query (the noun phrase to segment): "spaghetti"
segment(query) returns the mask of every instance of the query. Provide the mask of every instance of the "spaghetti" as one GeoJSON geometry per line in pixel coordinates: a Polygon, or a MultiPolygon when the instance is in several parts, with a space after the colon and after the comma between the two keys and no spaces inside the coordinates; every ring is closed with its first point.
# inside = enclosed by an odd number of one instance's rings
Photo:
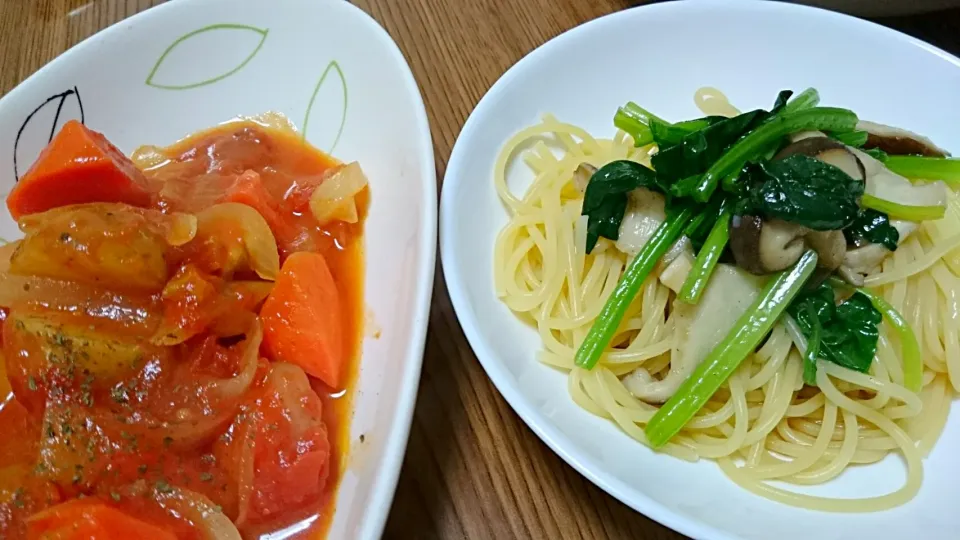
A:
{"type": "MultiPolygon", "coordinates": [[[[713,459],[733,482],[759,495],[787,504],[818,510],[846,512],[877,511],[901,505],[917,494],[923,478],[922,460],[941,433],[960,380],[960,200],[951,190],[945,218],[923,223],[864,283],[904,315],[918,339],[924,364],[921,393],[906,388],[898,334],[885,321],[881,327],[876,356],[869,373],[860,373],[821,359],[817,364],[816,387],[804,385],[802,351],[807,344],[790,319],[780,322],[761,346],[749,356],[689,423],[660,450],[683,460],[713,459]],[[875,463],[894,453],[902,455],[907,467],[906,482],[894,492],[859,499],[837,499],[802,494],[771,484],[775,480],[804,486],[828,482],[852,465],[875,463]]],[[[629,256],[603,237],[590,254],[585,253],[587,219],[581,213],[583,194],[576,184],[575,171],[582,162],[597,168],[616,160],[631,160],[649,166],[653,145],[636,148],[630,136],[619,130],[611,139],[595,138],[582,129],[545,114],[541,122],[518,133],[505,144],[496,162],[494,185],[510,216],[495,244],[495,290],[503,302],[521,318],[535,326],[544,345],[538,360],[568,373],[568,390],[574,402],[594,415],[612,420],[631,438],[649,445],[643,429],[659,408],[658,403],[638,398],[624,381],[641,367],[651,381],[664,381],[676,367],[676,351],[684,330],[682,309],[675,300],[677,290],[665,263],[647,278],[598,364],[591,371],[575,366],[574,355],[625,270],[629,256]],[[521,197],[507,183],[508,168],[520,157],[533,173],[533,181],[521,197]]],[[[706,112],[730,116],[737,113],[717,90],[702,89],[695,100],[706,112]]]]}

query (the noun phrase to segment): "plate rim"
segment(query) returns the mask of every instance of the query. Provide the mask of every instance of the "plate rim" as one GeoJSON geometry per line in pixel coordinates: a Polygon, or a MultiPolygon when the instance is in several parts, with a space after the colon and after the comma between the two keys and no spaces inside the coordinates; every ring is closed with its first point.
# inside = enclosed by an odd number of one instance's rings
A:
{"type": "MultiPolygon", "coordinates": [[[[417,174],[423,209],[415,241],[422,247],[421,255],[416,262],[414,303],[408,311],[413,331],[408,338],[406,350],[402,353],[405,363],[400,379],[396,400],[383,410],[393,409],[382,451],[375,456],[381,470],[370,481],[369,497],[362,514],[360,529],[355,530],[356,538],[374,540],[382,535],[392,504],[406,452],[421,375],[434,288],[438,238],[438,200],[436,174],[436,162],[431,129],[422,92],[409,63],[398,45],[378,21],[351,2],[338,0],[273,0],[274,7],[290,10],[326,10],[342,17],[353,17],[369,28],[374,39],[379,40],[389,55],[399,64],[404,91],[412,97],[422,167],[417,174]]],[[[52,73],[74,56],[89,48],[94,47],[105,37],[126,31],[140,23],[167,11],[190,10],[193,4],[201,4],[205,0],[181,0],[162,4],[142,11],[102,29],[78,42],[49,61],[0,98],[0,110],[36,81],[52,73]]],[[[232,0],[257,5],[259,0],[232,0]]]]}
{"type": "Polygon", "coordinates": [[[713,8],[728,6],[749,10],[779,12],[787,16],[793,13],[801,12],[879,33],[910,46],[915,46],[960,68],[960,58],[936,46],[902,32],[862,18],[814,6],[781,2],[738,0],[685,0],[641,5],[610,13],[575,26],[551,38],[523,56],[502,74],[487,91],[470,113],[454,144],[444,175],[441,191],[439,222],[440,253],[446,287],[459,322],[470,346],[490,380],[517,415],[557,456],[603,491],[637,512],[672,530],[693,538],[708,538],[718,540],[743,540],[737,533],[707,524],[691,514],[675,511],[625,482],[602,470],[596,470],[579,460],[566,447],[568,438],[533,406],[514,382],[507,369],[487,346],[478,328],[480,324],[471,312],[469,296],[459,265],[453,254],[456,241],[450,232],[456,219],[454,197],[459,191],[460,181],[458,175],[469,149],[464,141],[472,138],[481,117],[489,115],[487,111],[523,68],[587,28],[604,26],[624,17],[642,17],[637,13],[669,12],[690,13],[706,6],[713,8]]]}

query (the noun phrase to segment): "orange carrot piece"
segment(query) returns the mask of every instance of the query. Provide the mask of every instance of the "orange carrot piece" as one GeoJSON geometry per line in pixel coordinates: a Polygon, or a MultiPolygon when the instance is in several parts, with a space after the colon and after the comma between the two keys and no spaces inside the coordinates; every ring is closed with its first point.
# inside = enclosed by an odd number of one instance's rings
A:
{"type": "Polygon", "coordinates": [[[156,540],[176,540],[176,535],[161,528],[131,516],[98,500],[92,499],[75,499],[36,513],[27,519],[27,538],[33,539],[80,540],[127,540],[131,539],[156,540]]]}
{"type": "Polygon", "coordinates": [[[342,315],[338,291],[332,275],[323,257],[313,252],[298,252],[289,256],[284,263],[271,293],[264,303],[260,313],[264,327],[263,343],[265,350],[272,360],[288,362],[298,365],[308,374],[319,379],[334,389],[340,388],[344,371],[344,343],[342,315]]]}
{"type": "Polygon", "coordinates": [[[90,129],[75,120],[68,121],[41,153],[37,160],[13,188],[7,199],[7,206],[13,218],[18,219],[24,215],[40,212],[66,205],[93,202],[122,202],[137,206],[148,206],[151,199],[146,178],[124,154],[101,134],[90,129]]]}
{"type": "Polygon", "coordinates": [[[249,170],[241,174],[231,186],[227,188],[225,196],[220,202],[234,202],[244,204],[257,210],[266,221],[280,246],[286,246],[295,240],[298,234],[295,226],[282,216],[277,203],[264,186],[259,174],[254,171],[249,170]]]}

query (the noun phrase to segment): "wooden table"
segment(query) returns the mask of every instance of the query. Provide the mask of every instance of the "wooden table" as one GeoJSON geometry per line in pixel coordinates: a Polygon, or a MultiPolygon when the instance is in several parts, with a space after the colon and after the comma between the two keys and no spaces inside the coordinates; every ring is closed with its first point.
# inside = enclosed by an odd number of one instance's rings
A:
{"type": "MultiPolygon", "coordinates": [[[[385,535],[389,538],[552,538],[674,539],[683,537],[636,513],[589,483],[542,444],[511,410],[486,377],[460,329],[438,268],[422,381],[405,461],[385,535]]],[[[357,4],[379,21],[399,44],[411,64],[425,98],[435,143],[438,179],[442,179],[454,140],[472,108],[505,69],[544,41],[583,22],[637,3],[626,0],[355,0],[357,4]]],[[[4,93],[66,49],[95,32],[164,0],[0,0],[0,95],[4,93]]],[[[880,20],[955,53],[960,53],[960,9],[937,14],[880,20]]]]}

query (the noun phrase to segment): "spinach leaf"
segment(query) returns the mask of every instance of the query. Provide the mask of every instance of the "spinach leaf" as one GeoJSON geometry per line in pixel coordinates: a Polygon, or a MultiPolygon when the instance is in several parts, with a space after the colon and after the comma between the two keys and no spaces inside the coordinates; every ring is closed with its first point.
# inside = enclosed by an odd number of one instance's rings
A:
{"type": "Polygon", "coordinates": [[[765,162],[751,167],[748,194],[745,206],[750,212],[802,225],[815,230],[831,230],[842,229],[854,222],[860,211],[858,202],[863,193],[864,187],[863,183],[850,177],[840,169],[811,157],[797,154],[775,162],[765,162]]]}
{"type": "Polygon", "coordinates": [[[859,148],[866,144],[868,137],[868,133],[864,131],[849,131],[851,132],[829,133],[830,137],[846,145],[859,148]]]}
{"type": "MultiPolygon", "coordinates": [[[[882,321],[882,316],[866,295],[858,292],[839,305],[835,305],[833,288],[828,283],[822,283],[818,287],[801,293],[788,308],[788,312],[796,319],[804,335],[811,341],[819,341],[819,357],[856,371],[866,373],[869,369],[875,356],[879,334],[879,326],[882,321]]],[[[812,368],[805,364],[804,379],[809,384],[815,381],[815,363],[812,368]]],[[[812,357],[806,360],[813,362],[812,357]]]]}
{"type": "MultiPolygon", "coordinates": [[[[651,123],[651,128],[659,145],[658,153],[652,157],[651,162],[659,178],[668,185],[685,179],[692,187],[696,182],[689,182],[692,177],[703,173],[734,143],[741,137],[776,116],[786,105],[793,91],[785,90],[779,93],[771,111],[755,110],[730,118],[711,116],[670,125],[664,127],[655,122],[651,123]],[[678,139],[679,134],[684,131],[689,132],[678,139]]],[[[674,191],[675,195],[690,196],[685,186],[679,186],[674,191]]]]}
{"type": "Polygon", "coordinates": [[[611,196],[607,202],[594,209],[588,214],[584,210],[583,215],[588,215],[586,247],[586,252],[590,254],[601,236],[616,241],[619,236],[619,229],[627,207],[627,197],[625,193],[618,196],[611,196]]]}
{"type": "Polygon", "coordinates": [[[779,92],[779,93],[769,114],[771,117],[774,115],[779,113],[787,104],[790,98],[793,94],[793,91],[789,90],[783,90],[779,92]]]}
{"type": "Polygon", "coordinates": [[[620,160],[606,164],[593,174],[586,188],[581,214],[588,217],[586,252],[590,253],[601,236],[616,241],[619,236],[619,230],[627,205],[627,193],[640,187],[645,187],[662,193],[666,191],[659,182],[656,173],[643,165],[629,160],[620,160]]]}
{"type": "Polygon", "coordinates": [[[864,150],[864,152],[874,158],[881,162],[886,162],[889,156],[886,152],[878,148],[872,148],[870,149],[864,150]]]}
{"type": "Polygon", "coordinates": [[[764,111],[756,110],[732,118],[719,120],[704,128],[686,135],[676,144],[665,148],[661,147],[656,155],[652,157],[651,162],[659,178],[667,184],[705,172],[723,153],[726,149],[754,126],[764,111]]]}
{"type": "Polygon", "coordinates": [[[803,307],[803,309],[798,309],[795,318],[803,331],[806,335],[807,339],[807,349],[803,359],[803,379],[805,383],[811,386],[816,386],[816,360],[820,355],[820,351],[822,327],[819,319],[817,316],[812,304],[808,302],[803,307]]]}
{"type": "Polygon", "coordinates": [[[837,307],[832,324],[824,326],[821,346],[824,356],[838,364],[863,373],[868,371],[876,351],[879,334],[879,325],[882,321],[882,316],[866,295],[856,293],[837,307]]]}
{"type": "Polygon", "coordinates": [[[890,224],[887,214],[871,209],[863,209],[851,225],[843,231],[849,243],[861,239],[874,243],[879,243],[891,251],[896,251],[899,240],[899,232],[890,224]]]}

